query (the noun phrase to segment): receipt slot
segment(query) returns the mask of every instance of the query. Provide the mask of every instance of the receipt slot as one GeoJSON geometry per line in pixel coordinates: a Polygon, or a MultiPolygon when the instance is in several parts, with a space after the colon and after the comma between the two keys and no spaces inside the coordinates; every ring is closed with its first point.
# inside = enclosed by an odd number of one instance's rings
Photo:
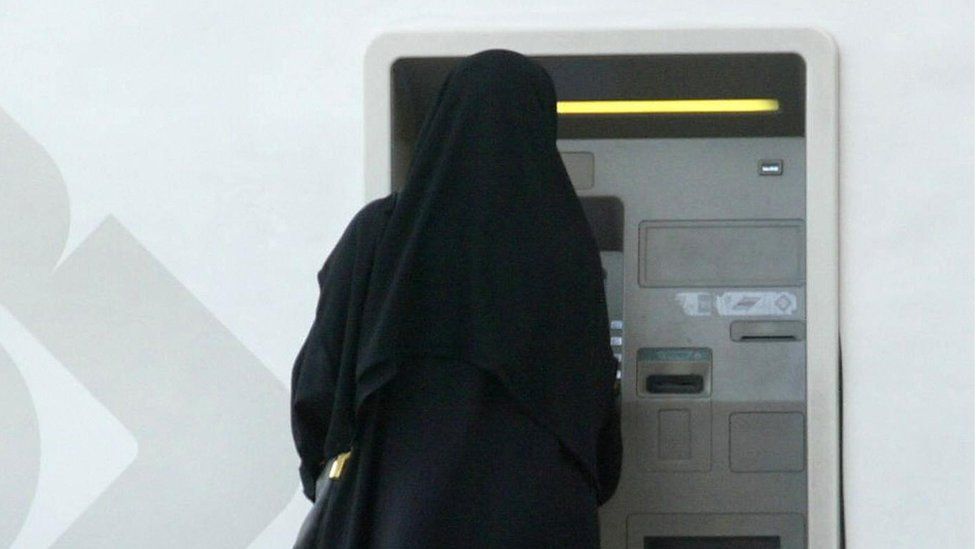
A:
{"type": "Polygon", "coordinates": [[[407,33],[382,35],[369,46],[365,70],[366,198],[380,197],[403,183],[420,125],[449,69],[463,56],[496,46],[519,51],[539,61],[553,77],[559,102],[558,147],[598,242],[606,278],[611,343],[619,360],[624,446],[623,472],[618,491],[600,510],[602,547],[638,549],[839,548],[840,532],[837,246],[837,52],[827,36],[812,30],[689,30],[689,31],[407,33]]]}

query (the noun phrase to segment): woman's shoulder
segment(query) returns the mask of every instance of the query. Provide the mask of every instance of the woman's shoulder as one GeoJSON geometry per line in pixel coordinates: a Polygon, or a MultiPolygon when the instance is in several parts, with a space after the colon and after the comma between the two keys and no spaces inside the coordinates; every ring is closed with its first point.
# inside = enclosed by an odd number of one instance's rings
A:
{"type": "Polygon", "coordinates": [[[354,217],[351,223],[356,224],[369,221],[376,218],[381,217],[391,212],[396,202],[398,193],[394,192],[385,197],[375,199],[369,202],[360,209],[354,217]]]}
{"type": "Polygon", "coordinates": [[[364,228],[372,226],[376,224],[375,222],[391,212],[396,200],[396,193],[391,193],[390,195],[370,201],[359,209],[353,216],[347,225],[339,241],[338,246],[355,241],[358,234],[362,232],[364,228]]]}
{"type": "Polygon", "coordinates": [[[320,279],[330,265],[337,264],[341,265],[349,263],[355,258],[363,247],[373,241],[378,233],[377,228],[383,225],[377,222],[391,212],[396,200],[396,192],[385,197],[373,200],[362,206],[349,222],[324,262],[319,272],[320,279]]]}
{"type": "Polygon", "coordinates": [[[362,206],[349,222],[336,247],[357,247],[363,244],[364,238],[369,239],[378,232],[378,228],[383,226],[382,220],[391,212],[396,202],[396,193],[392,193],[386,197],[375,199],[362,206]]]}

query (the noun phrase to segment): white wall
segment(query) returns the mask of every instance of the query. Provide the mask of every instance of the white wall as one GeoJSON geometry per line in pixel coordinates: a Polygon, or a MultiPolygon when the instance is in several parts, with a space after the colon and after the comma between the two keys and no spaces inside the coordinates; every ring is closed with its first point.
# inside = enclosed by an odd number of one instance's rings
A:
{"type": "Polygon", "coordinates": [[[489,23],[504,28],[655,28],[721,26],[817,26],[831,33],[839,45],[841,65],[841,217],[846,509],[849,547],[964,547],[973,545],[973,4],[966,1],[777,1],[702,2],[601,0],[454,2],[443,0],[353,3],[75,0],[0,0],[0,111],[0,273],[16,272],[0,288],[0,464],[0,480],[0,547],[104,547],[100,535],[167,548],[178,538],[188,547],[281,547],[289,544],[304,513],[287,426],[287,385],[292,361],[311,321],[316,295],[315,272],[362,199],[362,59],[370,38],[391,28],[456,30],[489,23]],[[213,511],[220,500],[237,515],[213,511]],[[206,351],[183,352],[204,340],[206,351]],[[143,499],[126,501],[133,488],[143,499]]]}

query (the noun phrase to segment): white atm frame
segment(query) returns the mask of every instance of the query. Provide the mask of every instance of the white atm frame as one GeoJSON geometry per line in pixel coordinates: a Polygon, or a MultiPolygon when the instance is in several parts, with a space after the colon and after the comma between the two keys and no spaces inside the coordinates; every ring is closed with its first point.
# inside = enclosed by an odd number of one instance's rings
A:
{"type": "Polygon", "coordinates": [[[391,162],[391,66],[400,57],[466,56],[490,48],[507,48],[530,56],[648,54],[794,53],[804,58],[806,69],[805,123],[806,155],[807,380],[807,544],[809,548],[825,549],[841,547],[840,422],[839,364],[838,231],[838,51],[830,36],[817,29],[736,29],[559,31],[521,31],[487,30],[455,32],[397,32],[380,35],[368,47],[364,66],[365,89],[365,188],[367,200],[387,195],[390,190],[391,162]]]}

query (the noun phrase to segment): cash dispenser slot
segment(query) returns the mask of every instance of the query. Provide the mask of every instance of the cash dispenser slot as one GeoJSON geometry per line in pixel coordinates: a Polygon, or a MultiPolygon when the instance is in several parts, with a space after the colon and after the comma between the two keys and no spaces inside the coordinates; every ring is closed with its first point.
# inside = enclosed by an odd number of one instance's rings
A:
{"type": "Polygon", "coordinates": [[[805,333],[805,323],[800,321],[749,321],[741,320],[731,322],[730,332],[731,340],[738,342],[779,342],[802,341],[805,333]]]}
{"type": "Polygon", "coordinates": [[[644,537],[644,549],[777,549],[781,547],[779,536],[699,536],[665,537],[644,537]]]}
{"type": "Polygon", "coordinates": [[[649,375],[646,379],[646,389],[648,393],[655,394],[700,394],[704,389],[704,379],[702,375],[687,374],[683,375],[680,374],[676,375],[649,375]]]}
{"type": "Polygon", "coordinates": [[[639,395],[670,401],[672,396],[690,398],[694,402],[711,394],[711,378],[712,354],[709,348],[640,348],[637,353],[638,381],[639,395]]]}

